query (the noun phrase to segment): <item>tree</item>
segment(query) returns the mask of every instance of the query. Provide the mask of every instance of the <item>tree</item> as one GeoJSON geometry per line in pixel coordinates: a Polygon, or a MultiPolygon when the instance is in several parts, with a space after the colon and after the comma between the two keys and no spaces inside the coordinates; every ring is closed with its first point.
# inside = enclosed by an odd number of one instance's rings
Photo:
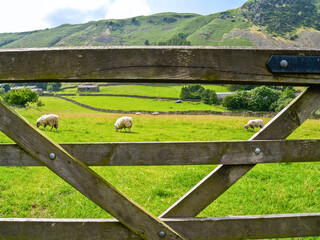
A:
{"type": "Polygon", "coordinates": [[[223,107],[224,107],[231,110],[234,109],[247,109],[248,107],[248,101],[250,93],[249,93],[246,91],[238,91],[234,93],[225,97],[223,100],[223,107]]]}
{"type": "Polygon", "coordinates": [[[4,84],[3,87],[5,90],[5,92],[8,92],[10,89],[10,85],[8,84],[4,84]]]}
{"type": "Polygon", "coordinates": [[[256,88],[251,91],[250,96],[248,103],[248,109],[254,111],[270,111],[271,109],[271,105],[278,100],[281,94],[281,91],[273,89],[270,88],[265,86],[261,86],[256,88]]]}
{"type": "Polygon", "coordinates": [[[280,112],[278,111],[280,111],[289,104],[292,100],[296,98],[295,91],[293,88],[288,87],[287,86],[281,94],[280,98],[274,103],[270,106],[270,111],[280,112]]]}
{"type": "Polygon", "coordinates": [[[206,89],[202,92],[201,98],[201,102],[202,101],[206,104],[219,104],[219,100],[215,91],[214,90],[206,89]]]}
{"type": "Polygon", "coordinates": [[[146,46],[149,46],[150,45],[149,40],[146,40],[145,43],[146,46]]]}
{"type": "Polygon", "coordinates": [[[201,97],[201,101],[202,101],[206,104],[210,104],[210,91],[212,90],[208,89],[205,89],[202,94],[201,97]]]}
{"type": "Polygon", "coordinates": [[[180,98],[185,99],[191,99],[191,94],[188,88],[189,87],[183,86],[185,87],[182,87],[180,94],[180,98]]]}
{"type": "Polygon", "coordinates": [[[46,83],[38,83],[34,84],[38,87],[36,88],[40,88],[44,90],[44,91],[47,90],[48,83],[44,82],[46,83]]]}
{"type": "Polygon", "coordinates": [[[21,89],[14,89],[6,93],[4,97],[4,101],[11,105],[17,105],[25,107],[27,103],[33,103],[37,102],[39,97],[37,93],[29,88],[25,88],[21,89]]]}
{"type": "Polygon", "coordinates": [[[181,88],[180,98],[185,99],[201,99],[202,92],[205,90],[201,85],[198,84],[194,85],[189,85],[181,88]]]}
{"type": "Polygon", "coordinates": [[[232,92],[240,90],[251,90],[259,86],[257,85],[243,85],[233,84],[229,84],[231,85],[227,85],[228,90],[232,92]]]}
{"type": "Polygon", "coordinates": [[[49,83],[47,89],[53,91],[59,91],[62,85],[60,82],[56,82],[54,83],[49,83]]]}

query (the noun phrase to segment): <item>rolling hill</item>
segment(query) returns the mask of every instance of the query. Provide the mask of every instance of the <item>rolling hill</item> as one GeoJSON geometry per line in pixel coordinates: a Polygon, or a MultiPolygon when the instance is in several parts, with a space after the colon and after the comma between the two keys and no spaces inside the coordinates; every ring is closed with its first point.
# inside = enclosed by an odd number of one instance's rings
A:
{"type": "Polygon", "coordinates": [[[240,8],[204,16],[195,14],[164,13],[118,20],[103,20],[73,25],[65,24],[55,28],[28,32],[12,33],[0,33],[0,48],[56,47],[71,46],[100,46],[129,45],[133,46],[154,45],[184,45],[217,46],[246,46],[269,47],[301,47],[320,48],[320,0],[249,0],[240,8]]]}

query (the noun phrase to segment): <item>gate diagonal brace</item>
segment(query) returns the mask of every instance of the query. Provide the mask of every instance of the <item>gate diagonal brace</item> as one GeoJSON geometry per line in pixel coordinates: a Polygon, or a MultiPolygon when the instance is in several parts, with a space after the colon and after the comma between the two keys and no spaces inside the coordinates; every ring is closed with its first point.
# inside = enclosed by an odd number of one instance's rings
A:
{"type": "Polygon", "coordinates": [[[162,221],[145,210],[137,204],[127,197],[83,163],[69,154],[59,145],[53,141],[18,114],[13,111],[0,101],[0,129],[23,149],[36,159],[55,173],[99,206],[117,219],[125,226],[144,239],[186,239],[162,221]]]}
{"type": "MultiPolygon", "coordinates": [[[[210,173],[182,197],[171,206],[163,213],[159,217],[164,218],[191,217],[196,216],[234,184],[255,166],[255,164],[250,165],[239,165],[235,166],[231,165],[220,165],[210,173]]],[[[299,127],[304,122],[309,118],[312,113],[319,109],[320,105],[320,86],[311,86],[306,90],[297,98],[291,102],[288,106],[281,111],[258,132],[253,136],[252,136],[250,140],[264,140],[285,139],[299,127]]]]}

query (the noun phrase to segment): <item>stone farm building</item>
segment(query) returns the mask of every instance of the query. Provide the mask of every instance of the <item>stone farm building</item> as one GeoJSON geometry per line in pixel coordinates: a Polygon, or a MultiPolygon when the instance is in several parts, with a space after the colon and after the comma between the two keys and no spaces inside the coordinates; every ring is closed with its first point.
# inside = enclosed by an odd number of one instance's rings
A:
{"type": "Polygon", "coordinates": [[[37,86],[26,86],[22,85],[24,86],[16,86],[9,89],[12,90],[17,89],[17,90],[25,88],[29,88],[33,91],[37,92],[38,95],[42,95],[43,93],[43,89],[41,88],[37,88],[37,86]]]}
{"type": "Polygon", "coordinates": [[[222,92],[220,93],[216,93],[219,100],[222,101],[223,101],[224,98],[229,95],[233,93],[234,92],[222,92]]]}
{"type": "Polygon", "coordinates": [[[99,86],[97,85],[92,84],[90,85],[82,85],[78,86],[78,92],[99,92],[99,86]]]}

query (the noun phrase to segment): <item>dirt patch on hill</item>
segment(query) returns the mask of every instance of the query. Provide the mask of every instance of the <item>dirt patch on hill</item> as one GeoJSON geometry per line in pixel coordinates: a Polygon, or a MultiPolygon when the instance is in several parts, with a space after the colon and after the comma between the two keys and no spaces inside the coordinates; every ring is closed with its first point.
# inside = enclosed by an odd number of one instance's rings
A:
{"type": "Polygon", "coordinates": [[[118,39],[115,37],[104,35],[102,35],[94,39],[94,41],[101,43],[109,44],[114,42],[118,39]]]}
{"type": "Polygon", "coordinates": [[[146,28],[142,28],[141,31],[145,32],[150,31],[153,29],[150,27],[146,28]]]}
{"type": "Polygon", "coordinates": [[[166,31],[174,29],[174,27],[170,27],[166,28],[164,28],[160,31],[166,31]]]}
{"type": "Polygon", "coordinates": [[[250,41],[257,47],[271,47],[290,48],[295,47],[299,48],[303,47],[314,48],[320,48],[320,31],[304,29],[299,30],[296,35],[297,35],[296,40],[287,40],[283,38],[277,37],[273,37],[261,31],[261,32],[253,30],[247,30],[233,29],[228,33],[223,35],[221,42],[226,38],[235,38],[239,37],[246,38],[250,41]]]}

